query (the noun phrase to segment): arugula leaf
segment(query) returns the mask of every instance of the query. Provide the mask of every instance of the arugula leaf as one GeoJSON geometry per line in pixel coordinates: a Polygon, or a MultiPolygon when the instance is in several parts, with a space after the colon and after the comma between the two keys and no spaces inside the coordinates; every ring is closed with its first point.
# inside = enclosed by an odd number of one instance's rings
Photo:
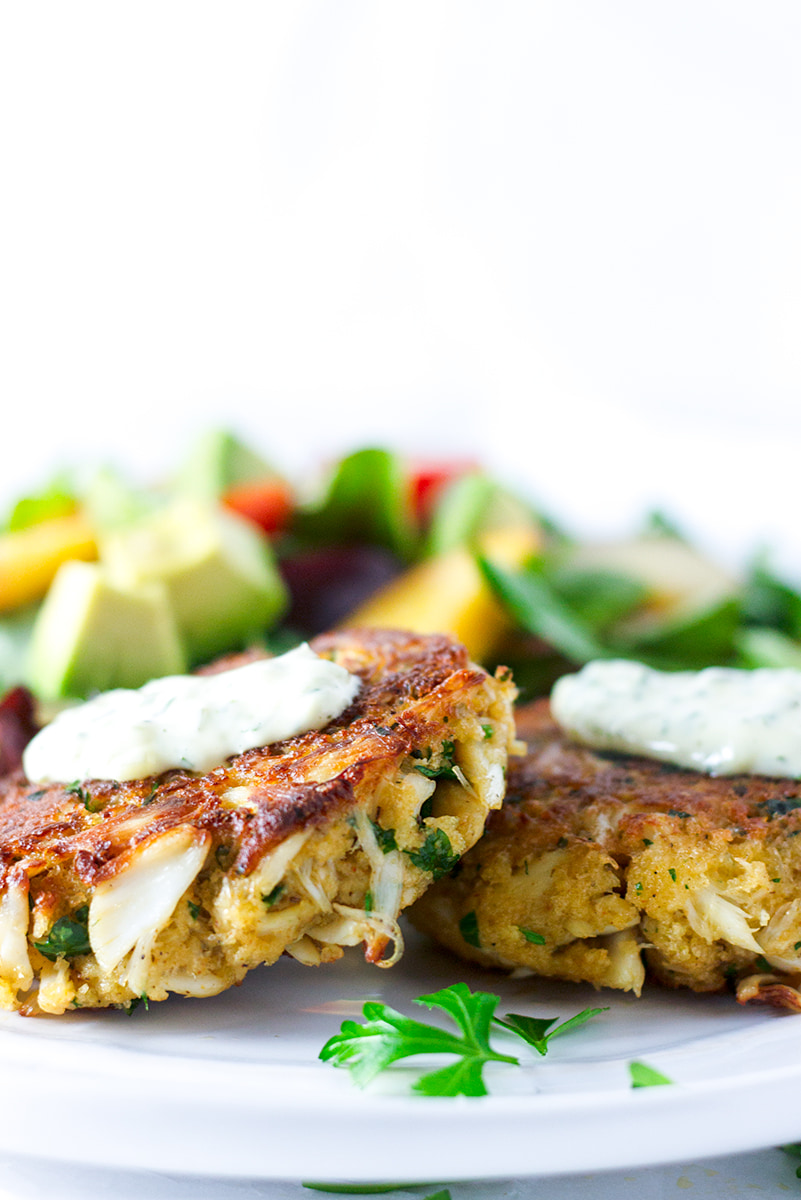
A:
{"type": "Polygon", "coordinates": [[[737,598],[728,597],[703,609],[671,622],[647,633],[640,631],[635,637],[617,638],[616,652],[639,660],[658,669],[701,669],[710,665],[726,665],[732,661],[736,652],[736,639],[740,623],[740,604],[737,598]]]}
{"type": "Polygon", "coordinates": [[[454,853],[449,838],[442,828],[437,828],[428,833],[422,847],[416,850],[404,850],[414,865],[426,872],[430,872],[435,880],[450,872],[459,860],[459,855],[454,853]]]}
{"type": "Polygon", "coordinates": [[[660,1072],[644,1063],[636,1061],[628,1063],[632,1088],[666,1085],[673,1084],[672,1080],[660,1072]]]}
{"type": "Polygon", "coordinates": [[[757,560],[752,566],[743,588],[741,600],[743,620],[747,625],[768,627],[791,637],[798,637],[801,633],[801,594],[778,577],[767,565],[764,560],[757,560]]]}
{"type": "Polygon", "coordinates": [[[541,524],[530,505],[482,472],[471,470],[452,481],[441,494],[435,506],[423,549],[425,556],[444,554],[459,546],[470,545],[487,530],[504,526],[536,527],[541,524]]]}
{"type": "Polygon", "coordinates": [[[585,569],[558,564],[550,573],[550,579],[555,590],[570,607],[574,613],[592,629],[598,632],[606,630],[616,622],[629,615],[643,603],[648,595],[648,588],[640,581],[628,575],[605,569],[585,569]]]}
{"type": "Polygon", "coordinates": [[[477,561],[482,574],[494,593],[515,619],[524,629],[542,639],[574,663],[583,663],[596,658],[609,657],[609,651],[600,643],[586,623],[575,613],[548,580],[542,560],[535,560],[524,570],[516,571],[510,570],[482,556],[478,556],[477,561]]]}
{"type": "Polygon", "coordinates": [[[461,1036],[409,1018],[388,1006],[377,1002],[367,1002],[363,1008],[365,1023],[360,1025],[353,1021],[343,1021],[340,1033],[328,1040],[320,1052],[320,1059],[348,1068],[357,1086],[366,1086],[376,1075],[400,1059],[421,1054],[451,1054],[456,1056],[456,1063],[420,1076],[413,1089],[428,1096],[480,1096],[488,1094],[483,1079],[483,1067],[487,1062],[496,1061],[519,1065],[519,1060],[511,1056],[498,1054],[490,1046],[489,1037],[494,1011],[499,998],[489,993],[473,992],[462,982],[419,998],[414,1003],[444,1011],[451,1017],[461,1032],[461,1036]]]}
{"type": "Polygon", "coordinates": [[[410,505],[404,465],[398,456],[380,448],[364,448],[344,457],[338,464],[329,485],[325,499],[317,507],[298,510],[294,516],[293,533],[311,545],[366,543],[386,547],[404,560],[411,561],[417,552],[419,538],[410,505]]]}
{"type": "Polygon", "coordinates": [[[43,941],[33,943],[36,949],[45,957],[51,961],[55,961],[60,956],[68,958],[91,953],[91,947],[88,934],[88,906],[82,906],[70,917],[63,917],[56,921],[43,941]]]}
{"type": "Polygon", "coordinates": [[[504,1019],[494,1018],[494,1022],[522,1038],[542,1056],[546,1054],[551,1039],[572,1029],[579,1027],[601,1013],[609,1010],[608,1006],[600,1008],[588,1008],[552,1028],[558,1018],[536,1018],[524,1015],[507,1013],[504,1019]]]}

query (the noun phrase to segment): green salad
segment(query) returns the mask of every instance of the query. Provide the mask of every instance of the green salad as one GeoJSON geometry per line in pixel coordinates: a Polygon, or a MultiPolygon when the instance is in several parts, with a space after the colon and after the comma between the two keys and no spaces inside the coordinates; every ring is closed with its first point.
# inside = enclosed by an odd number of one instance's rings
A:
{"type": "Polygon", "coordinates": [[[746,667],[801,667],[801,594],[760,555],[735,575],[708,559],[666,517],[651,513],[631,536],[601,545],[577,538],[474,461],[418,462],[383,448],[358,449],[333,464],[310,491],[309,481],[292,481],[256,449],[229,432],[211,432],[198,439],[170,478],[148,487],[136,486],[113,469],[61,473],[9,507],[0,536],[0,688],[28,687],[41,702],[80,698],[111,687],[136,687],[155,676],[185,672],[214,658],[260,645],[277,651],[338,625],[373,624],[453,634],[483,666],[510,665],[525,696],[545,694],[558,676],[593,658],[626,657],[668,670],[723,665],[746,667]]]}

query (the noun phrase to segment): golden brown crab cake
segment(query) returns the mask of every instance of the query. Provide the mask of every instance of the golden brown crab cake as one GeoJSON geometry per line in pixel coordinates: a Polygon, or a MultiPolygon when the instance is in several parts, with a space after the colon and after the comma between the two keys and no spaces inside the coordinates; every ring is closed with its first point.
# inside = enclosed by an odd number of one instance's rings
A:
{"type": "Polygon", "coordinates": [[[240,981],[251,967],[275,961],[285,951],[308,965],[340,958],[343,946],[364,943],[367,959],[384,967],[395,961],[403,948],[396,917],[480,837],[488,812],[502,803],[507,756],[514,742],[513,685],[506,671],[493,677],[469,661],[464,647],[442,636],[357,630],[319,637],[312,648],[361,677],[361,691],[345,712],[323,728],[236,756],[203,776],[173,769],[158,777],[119,783],[103,779],[36,786],[17,773],[0,782],[0,1003],[7,1008],[60,1013],[68,1008],[128,1003],[140,996],[163,1000],[170,991],[197,997],[214,994],[240,981]]]}
{"type": "Polygon", "coordinates": [[[413,923],[463,957],[491,966],[526,969],[536,974],[640,992],[647,972],[662,983],[707,992],[734,986],[740,1001],[759,1001],[801,1011],[801,782],[745,775],[716,778],[638,757],[596,752],[571,742],[553,721],[546,701],[519,710],[518,730],[529,746],[525,758],[510,761],[507,796],[503,809],[490,817],[485,834],[449,877],[434,885],[411,911],[413,923]]]}

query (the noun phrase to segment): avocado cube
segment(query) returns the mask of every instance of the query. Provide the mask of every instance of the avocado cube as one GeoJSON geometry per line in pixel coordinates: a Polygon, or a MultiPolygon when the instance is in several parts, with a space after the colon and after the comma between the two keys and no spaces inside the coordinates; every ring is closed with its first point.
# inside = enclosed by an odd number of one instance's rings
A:
{"type": "Polygon", "coordinates": [[[201,663],[221,653],[237,649],[262,636],[284,610],[287,592],[275,565],[270,545],[265,535],[251,523],[216,506],[184,498],[127,528],[112,533],[101,543],[101,557],[114,578],[131,585],[155,582],[163,583],[191,664],[201,663]]]}
{"type": "Polygon", "coordinates": [[[85,697],[94,692],[118,687],[137,688],[154,676],[181,673],[186,669],[186,658],[164,585],[154,582],[123,586],[112,581],[103,566],[73,560],[61,566],[34,621],[26,675],[34,691],[43,698],[85,697]]]}
{"type": "Polygon", "coordinates": [[[230,430],[211,430],[204,434],[194,443],[175,480],[177,487],[188,495],[205,500],[214,500],[223,495],[230,487],[276,475],[274,469],[259,455],[230,430]]]}

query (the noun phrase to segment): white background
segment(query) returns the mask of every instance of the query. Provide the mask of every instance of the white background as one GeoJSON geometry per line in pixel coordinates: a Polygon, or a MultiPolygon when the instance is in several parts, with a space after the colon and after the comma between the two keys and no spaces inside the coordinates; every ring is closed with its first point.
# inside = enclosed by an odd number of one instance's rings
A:
{"type": "Polygon", "coordinates": [[[0,5],[0,388],[4,496],[43,479],[53,463],[114,458],[145,479],[170,468],[189,436],[212,425],[235,425],[281,467],[297,473],[340,450],[378,441],[420,453],[477,454],[579,530],[617,533],[650,505],[665,506],[722,555],[744,555],[762,541],[780,545],[785,562],[801,576],[797,475],[801,430],[801,7],[789,0],[673,0],[669,5],[630,0],[403,0],[203,3],[7,2],[0,5]]]}

